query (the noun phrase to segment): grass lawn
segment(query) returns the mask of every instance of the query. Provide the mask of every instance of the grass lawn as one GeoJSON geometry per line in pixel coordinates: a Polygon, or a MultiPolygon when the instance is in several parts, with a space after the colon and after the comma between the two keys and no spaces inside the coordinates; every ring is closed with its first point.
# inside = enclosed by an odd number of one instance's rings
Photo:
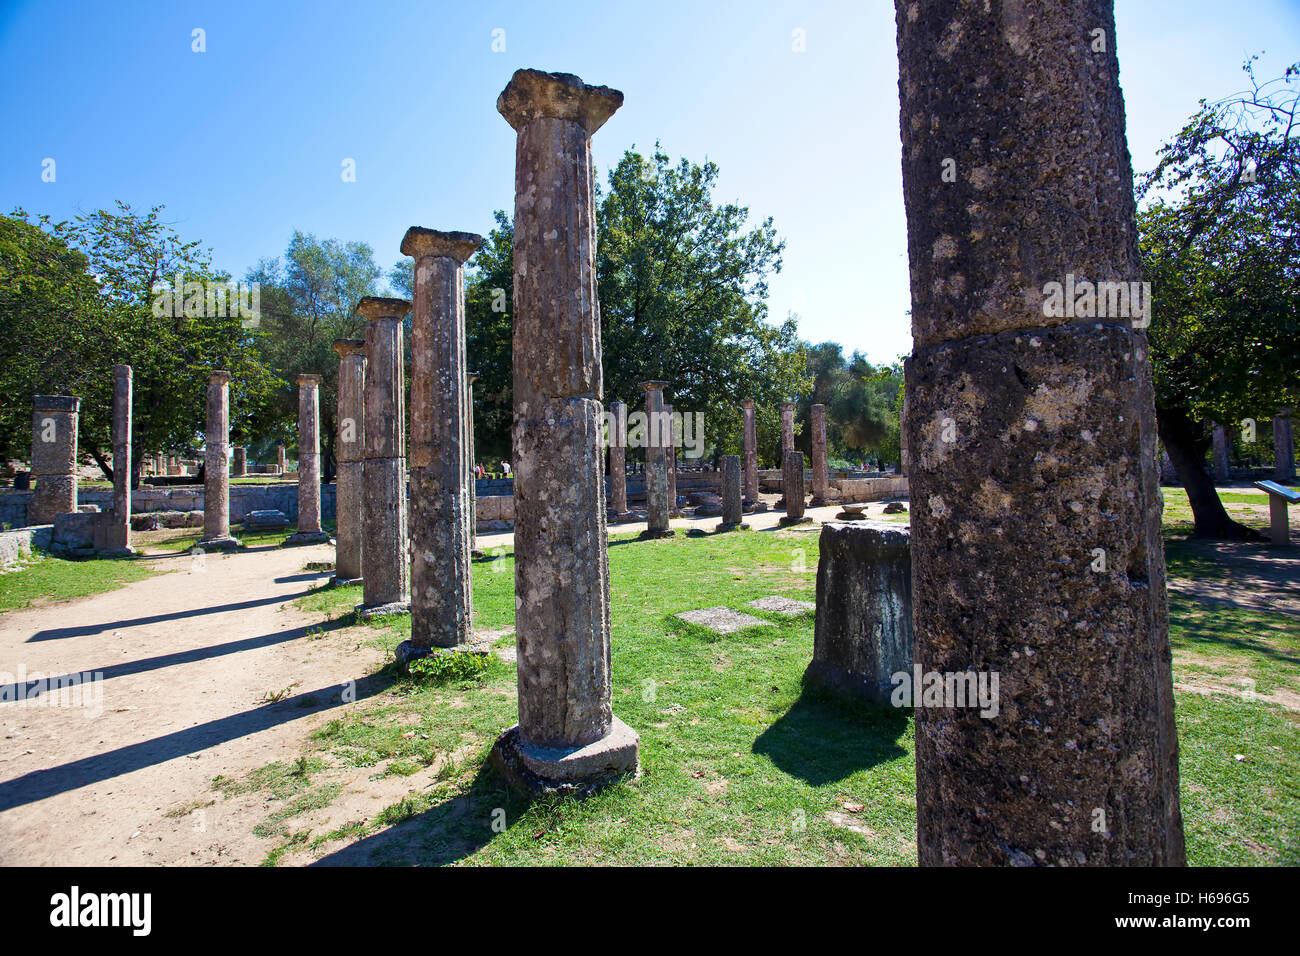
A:
{"type": "Polygon", "coordinates": [[[156,569],[133,558],[98,559],[79,561],[63,560],[37,551],[19,568],[0,573],[0,612],[26,607],[37,603],[59,601],[105,592],[156,573],[156,569]]]}

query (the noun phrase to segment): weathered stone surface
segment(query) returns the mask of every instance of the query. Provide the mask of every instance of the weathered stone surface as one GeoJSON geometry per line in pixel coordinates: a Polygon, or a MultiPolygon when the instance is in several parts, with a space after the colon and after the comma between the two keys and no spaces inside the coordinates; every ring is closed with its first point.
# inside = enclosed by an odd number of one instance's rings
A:
{"type": "Polygon", "coordinates": [[[829,492],[829,476],[825,414],[825,405],[815,403],[811,408],[810,417],[811,421],[812,473],[812,507],[821,506],[827,504],[829,492]]]}
{"type": "Polygon", "coordinates": [[[638,736],[615,719],[611,711],[609,582],[606,546],[600,323],[596,284],[594,194],[590,136],[622,103],[622,94],[600,87],[587,87],[575,76],[518,70],[498,101],[498,109],[517,131],[514,248],[513,433],[519,724],[499,737],[493,757],[508,778],[527,789],[558,787],[583,792],[638,769],[638,736]]]}
{"type": "Polygon", "coordinates": [[[746,399],[742,402],[743,416],[743,451],[744,465],[743,488],[743,506],[750,507],[759,500],[759,490],[757,460],[757,446],[755,412],[755,402],[751,399],[746,399]]]}
{"type": "Polygon", "coordinates": [[[911,675],[913,663],[912,598],[909,529],[891,523],[825,524],[820,532],[814,654],[805,676],[809,680],[824,687],[888,704],[893,687],[890,676],[901,671],[911,675]]]}
{"type": "Polygon", "coordinates": [[[780,407],[781,423],[781,448],[782,462],[786,454],[795,449],[794,422],[794,415],[795,407],[793,402],[783,402],[780,407]]]}
{"type": "Polygon", "coordinates": [[[289,519],[283,511],[272,509],[251,511],[246,514],[243,521],[244,530],[268,531],[273,530],[281,530],[287,527],[289,523],[289,519]]]}
{"type": "Polygon", "coordinates": [[[789,598],[784,596],[775,595],[758,599],[748,602],[748,606],[778,614],[785,617],[797,617],[816,609],[816,603],[789,598]]]}
{"type": "Polygon", "coordinates": [[[804,461],[802,452],[795,450],[784,453],[782,484],[786,515],[780,520],[781,524],[799,523],[805,520],[804,461]]]}
{"type": "Polygon", "coordinates": [[[111,433],[113,448],[113,505],[111,514],[100,525],[101,538],[96,546],[111,554],[123,554],[132,553],[130,541],[131,522],[132,434],[132,368],[128,365],[114,365],[114,388],[111,433]]]}
{"type": "Polygon", "coordinates": [[[474,469],[476,458],[473,385],[479,376],[477,372],[467,371],[466,375],[467,415],[466,433],[468,442],[467,465],[468,472],[466,480],[468,486],[470,502],[470,523],[471,557],[481,557],[482,553],[477,548],[478,519],[477,498],[477,481],[474,469]]]}
{"type": "Polygon", "coordinates": [[[645,481],[647,505],[647,535],[653,536],[667,533],[669,529],[669,513],[667,456],[664,445],[661,425],[664,412],[663,392],[666,382],[653,380],[639,383],[645,394],[644,412],[647,420],[647,436],[645,481]]]}
{"type": "Polygon", "coordinates": [[[743,519],[743,510],[741,490],[741,464],[739,456],[727,455],[722,458],[723,475],[722,516],[721,528],[732,528],[739,527],[743,519]]]}
{"type": "Polygon", "coordinates": [[[891,502],[886,504],[883,509],[883,513],[888,514],[898,514],[907,512],[907,508],[900,502],[891,502]]]}
{"type": "Polygon", "coordinates": [[[613,431],[610,436],[609,451],[609,472],[607,480],[609,485],[609,508],[611,517],[622,518],[629,514],[627,498],[626,469],[626,450],[625,446],[627,407],[625,402],[615,400],[609,405],[613,421],[613,431]]]}
{"type": "Polygon", "coordinates": [[[77,486],[76,471],[79,398],[72,396],[39,396],[34,396],[33,429],[31,451],[31,474],[36,483],[34,496],[28,506],[28,525],[52,524],[55,514],[75,512],[77,507],[77,486]]]}
{"type": "Polygon", "coordinates": [[[401,251],[415,259],[412,322],[411,553],[412,648],[416,653],[432,648],[466,647],[472,640],[472,594],[471,555],[474,517],[471,481],[470,396],[467,379],[463,264],[482,244],[481,236],[411,227],[402,241],[401,251]]]}
{"type": "Polygon", "coordinates": [[[720,634],[729,634],[745,628],[766,625],[768,621],[720,606],[682,612],[673,616],[677,618],[720,634]]]}
{"type": "Polygon", "coordinates": [[[239,542],[230,535],[229,506],[228,442],[229,436],[229,390],[230,372],[216,369],[210,373],[206,397],[206,419],[204,465],[204,531],[199,546],[206,550],[230,550],[239,546],[239,542]]]}
{"type": "Polygon", "coordinates": [[[664,419],[664,429],[663,436],[666,440],[664,449],[667,481],[667,496],[669,517],[681,517],[682,513],[678,507],[677,486],[677,438],[673,424],[673,406],[666,403],[663,407],[664,419]]]}
{"type": "Polygon", "coordinates": [[[361,582],[362,578],[363,524],[364,398],[366,359],[364,339],[338,339],[332,345],[339,358],[336,454],[336,485],[335,508],[336,542],[335,581],[340,584],[361,582]]]}
{"type": "Polygon", "coordinates": [[[245,477],[247,474],[247,453],[246,446],[234,446],[231,467],[231,477],[236,478],[245,477]]]}
{"type": "Polygon", "coordinates": [[[298,477],[298,531],[283,542],[287,546],[294,546],[329,542],[330,538],[321,528],[321,474],[319,444],[319,384],[322,376],[314,374],[300,374],[298,378],[299,392],[298,477]]]}
{"type": "Polygon", "coordinates": [[[1212,425],[1212,440],[1213,450],[1212,455],[1214,479],[1219,482],[1223,482],[1229,480],[1229,450],[1227,437],[1224,427],[1217,425],[1212,425]]]}
{"type": "Polygon", "coordinates": [[[1274,478],[1279,481],[1288,482],[1296,477],[1295,454],[1292,424],[1292,411],[1289,407],[1278,410],[1272,421],[1275,461],[1274,478]]]}

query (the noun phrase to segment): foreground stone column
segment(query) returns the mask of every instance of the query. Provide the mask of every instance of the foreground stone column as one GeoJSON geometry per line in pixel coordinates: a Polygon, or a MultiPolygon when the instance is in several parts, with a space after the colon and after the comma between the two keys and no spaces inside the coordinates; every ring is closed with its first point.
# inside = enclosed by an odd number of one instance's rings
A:
{"type": "Polygon", "coordinates": [[[412,322],[411,445],[411,638],[397,647],[397,660],[403,664],[439,649],[467,648],[472,640],[472,542],[473,502],[470,478],[469,398],[465,352],[464,263],[484,242],[478,235],[410,227],[401,244],[401,252],[414,258],[414,296],[412,322]]]}
{"type": "Polygon", "coordinates": [[[611,433],[609,437],[609,506],[610,516],[616,518],[625,518],[629,513],[627,501],[626,472],[626,428],[627,408],[626,403],[616,400],[610,404],[611,420],[611,433]]]}
{"type": "Polygon", "coordinates": [[[622,103],[621,92],[585,85],[575,76],[520,69],[498,99],[498,109],[517,132],[514,238],[514,415],[516,603],[519,723],[500,736],[492,754],[504,776],[527,791],[567,790],[582,793],[638,769],[639,736],[611,713],[610,616],[603,477],[600,320],[596,286],[593,170],[589,138],[622,103]]]}
{"type": "Polygon", "coordinates": [[[819,539],[814,655],[805,673],[806,682],[882,704],[890,704],[898,673],[913,678],[914,650],[910,546],[909,528],[885,522],[824,524],[819,539]]]}
{"type": "Polygon", "coordinates": [[[1122,316],[1097,317],[1076,281],[1139,282],[1141,277],[1132,180],[1118,77],[1113,6],[1109,0],[1029,0],[1016,6],[897,0],[904,190],[908,227],[914,349],[906,370],[916,664],[927,673],[998,676],[998,702],[992,714],[967,696],[925,700],[916,710],[918,850],[920,865],[1177,865],[1184,861],[1155,445],[1156,435],[1147,335],[1122,316]],[[972,78],[979,79],[979,108],[971,108],[972,78]],[[1107,40],[1105,52],[1092,52],[1096,31],[1107,40]]]}
{"type": "Polygon", "coordinates": [[[827,449],[827,441],[824,404],[813,404],[811,410],[812,486],[812,506],[826,505],[829,488],[829,479],[827,449]]]}
{"type": "Polygon", "coordinates": [[[364,403],[363,530],[362,559],[363,581],[363,602],[356,609],[362,619],[377,615],[409,612],[410,605],[410,575],[408,559],[406,450],[402,319],[411,307],[409,300],[367,296],[359,301],[356,312],[367,320],[364,403]]]}
{"type": "Polygon", "coordinates": [[[662,434],[667,440],[664,451],[665,455],[667,482],[667,497],[669,514],[670,518],[683,516],[677,505],[677,441],[673,418],[673,405],[664,405],[664,430],[662,434]]]}
{"type": "Polygon", "coordinates": [[[28,525],[51,524],[56,514],[77,512],[77,479],[76,470],[79,397],[59,395],[47,396],[36,395],[34,399],[33,432],[31,455],[31,474],[36,483],[35,492],[28,505],[27,520],[28,525]]]}
{"type": "Polygon", "coordinates": [[[663,390],[667,382],[651,380],[639,383],[644,391],[647,441],[646,448],[645,488],[647,507],[647,529],[640,537],[671,537],[673,533],[669,527],[670,507],[668,495],[668,480],[667,457],[663,433],[663,390]]]}
{"type": "Polygon", "coordinates": [[[297,380],[299,387],[298,480],[298,531],[285,540],[284,545],[289,546],[329,543],[331,539],[321,526],[321,478],[319,432],[319,384],[322,376],[314,374],[300,374],[297,380]]]}
{"type": "Polygon", "coordinates": [[[96,542],[97,549],[112,554],[133,554],[130,539],[132,459],[132,414],[133,374],[131,366],[122,364],[113,366],[114,389],[111,434],[113,449],[113,507],[110,514],[101,516],[102,540],[96,542]]]}
{"type": "Polygon", "coordinates": [[[364,458],[364,392],[366,361],[365,341],[357,339],[338,339],[332,346],[340,358],[338,381],[337,411],[335,521],[336,552],[334,581],[336,585],[358,584],[362,579],[363,478],[364,458]]]}
{"type": "Polygon", "coordinates": [[[1229,480],[1230,473],[1229,449],[1225,428],[1216,424],[1212,431],[1214,476],[1216,481],[1223,482],[1229,480]]]}
{"type": "Polygon", "coordinates": [[[247,473],[247,459],[245,446],[235,446],[233,450],[233,455],[231,473],[231,477],[246,477],[247,473]]]}
{"type": "Polygon", "coordinates": [[[760,507],[757,459],[757,446],[755,412],[755,402],[751,399],[742,400],[743,417],[743,442],[744,472],[743,499],[745,508],[749,510],[767,510],[760,507]]]}
{"type": "Polygon", "coordinates": [[[805,514],[804,460],[802,452],[795,450],[785,452],[782,475],[782,487],[786,513],[778,522],[782,525],[798,524],[812,521],[805,514]]]}
{"type": "Polygon", "coordinates": [[[1295,455],[1293,439],[1291,408],[1281,408],[1272,420],[1275,458],[1275,479],[1282,482],[1290,481],[1296,477],[1295,455]]]}
{"type": "Polygon", "coordinates": [[[729,455],[722,457],[722,498],[723,514],[718,530],[732,530],[743,527],[743,508],[741,490],[741,461],[739,456],[729,455]]]}
{"type": "Polygon", "coordinates": [[[204,536],[198,545],[205,551],[218,550],[227,551],[239,548],[240,542],[231,536],[229,518],[229,478],[228,473],[229,451],[229,390],[230,372],[216,369],[210,375],[206,398],[206,422],[204,464],[205,468],[204,497],[204,536]]]}

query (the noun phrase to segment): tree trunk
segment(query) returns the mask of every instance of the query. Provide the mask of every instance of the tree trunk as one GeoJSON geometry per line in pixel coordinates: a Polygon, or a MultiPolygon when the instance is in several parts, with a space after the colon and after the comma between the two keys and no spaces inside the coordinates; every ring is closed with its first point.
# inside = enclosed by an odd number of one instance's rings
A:
{"type": "Polygon", "coordinates": [[[107,481],[112,482],[114,481],[113,469],[107,464],[107,460],[101,453],[98,448],[91,447],[87,449],[96,463],[101,469],[107,481]]]}
{"type": "Polygon", "coordinates": [[[1201,424],[1192,420],[1185,410],[1157,406],[1157,422],[1159,436],[1176,468],[1179,479],[1187,493],[1194,517],[1193,537],[1226,540],[1265,540],[1265,535],[1231,519],[1220,501],[1212,479],[1203,462],[1211,440],[1201,424]]]}

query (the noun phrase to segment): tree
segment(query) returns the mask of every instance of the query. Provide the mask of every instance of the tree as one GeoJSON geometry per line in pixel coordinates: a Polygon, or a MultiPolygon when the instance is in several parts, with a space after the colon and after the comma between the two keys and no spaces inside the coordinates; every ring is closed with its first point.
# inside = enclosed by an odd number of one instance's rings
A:
{"type": "Polygon", "coordinates": [[[1176,138],[1161,149],[1159,165],[1139,181],[1137,193],[1149,202],[1139,213],[1140,248],[1155,302],[1150,330],[1159,434],[1186,488],[1194,516],[1194,537],[1253,538],[1260,535],[1227,517],[1205,466],[1212,421],[1230,425],[1244,418],[1267,420],[1281,407],[1300,403],[1300,385],[1295,372],[1300,360],[1300,146],[1293,132],[1300,95],[1293,81],[1300,67],[1290,66],[1283,77],[1261,86],[1254,77],[1253,58],[1243,65],[1252,89],[1210,105],[1205,100],[1176,138]]]}
{"type": "MultiPolygon", "coordinates": [[[[838,343],[827,342],[807,347],[809,373],[813,382],[811,392],[797,403],[796,420],[810,423],[811,405],[820,403],[826,406],[828,456],[851,456],[863,461],[868,452],[875,452],[880,461],[898,461],[899,411],[901,407],[903,382],[901,364],[877,368],[857,351],[846,360],[838,343]]],[[[812,452],[810,427],[802,430],[796,438],[796,446],[808,453],[812,452]]]]}

